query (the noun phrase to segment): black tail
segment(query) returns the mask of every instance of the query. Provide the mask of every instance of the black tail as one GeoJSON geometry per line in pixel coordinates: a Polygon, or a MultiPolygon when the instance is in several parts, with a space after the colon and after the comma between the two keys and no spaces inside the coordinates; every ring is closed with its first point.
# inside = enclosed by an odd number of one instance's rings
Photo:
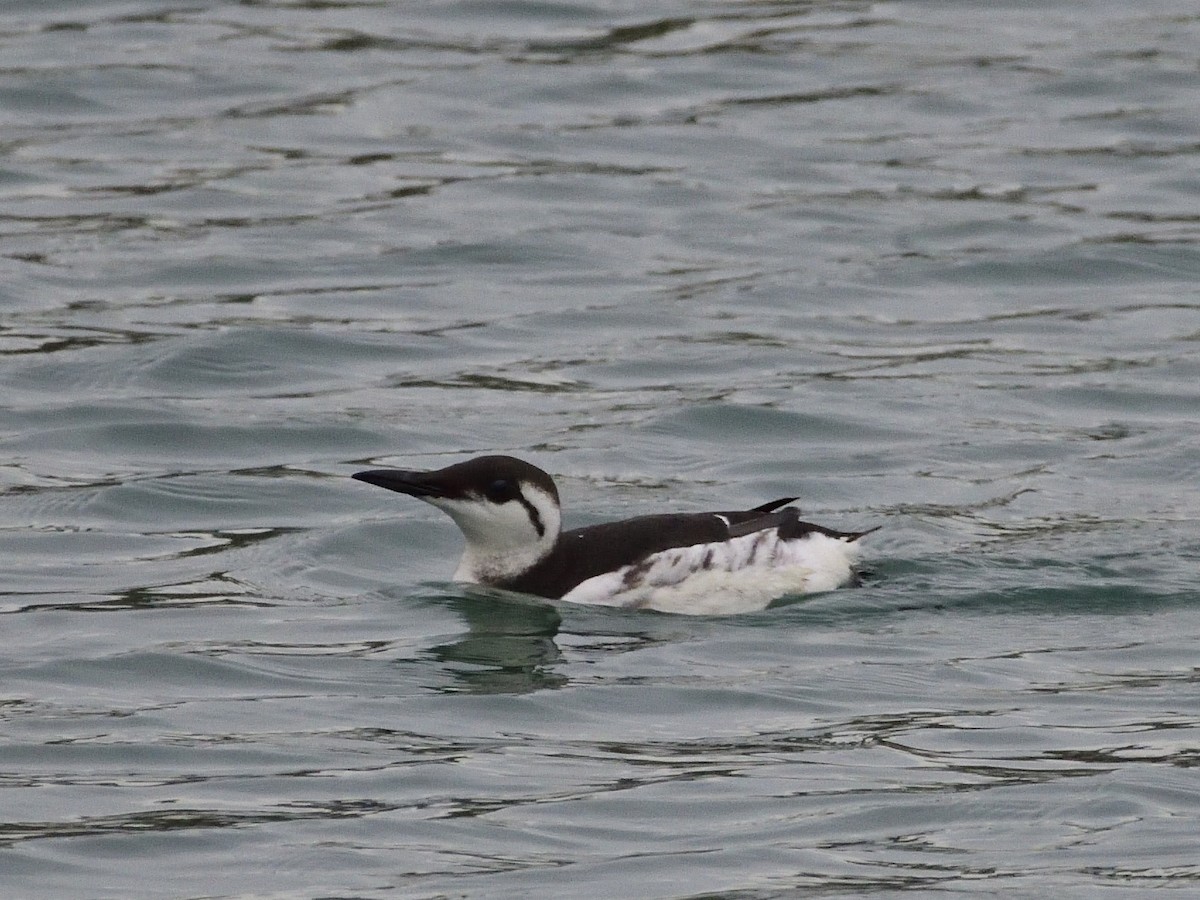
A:
{"type": "Polygon", "coordinates": [[[855,542],[865,536],[880,530],[883,526],[879,525],[863,531],[855,532],[848,532],[840,533],[839,536],[848,542],[855,542]]]}
{"type": "Polygon", "coordinates": [[[877,526],[863,531],[853,532],[844,532],[800,520],[796,517],[791,517],[780,526],[780,537],[786,540],[796,539],[812,533],[820,533],[832,538],[839,539],[848,543],[854,542],[869,534],[878,530],[883,526],[877,526]]]}
{"type": "Polygon", "coordinates": [[[780,507],[799,499],[795,497],[786,497],[771,501],[752,508],[751,512],[770,512],[780,507]]]}

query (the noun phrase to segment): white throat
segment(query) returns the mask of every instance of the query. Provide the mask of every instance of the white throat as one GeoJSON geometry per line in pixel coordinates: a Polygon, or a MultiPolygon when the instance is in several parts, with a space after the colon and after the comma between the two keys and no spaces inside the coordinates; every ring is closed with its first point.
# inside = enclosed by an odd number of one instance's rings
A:
{"type": "Polygon", "coordinates": [[[481,499],[422,498],[446,512],[458,525],[466,540],[466,549],[452,578],[457,581],[491,584],[520,575],[550,553],[557,541],[561,527],[561,513],[557,500],[543,490],[528,484],[522,484],[522,495],[528,506],[519,499],[496,503],[481,499]]]}

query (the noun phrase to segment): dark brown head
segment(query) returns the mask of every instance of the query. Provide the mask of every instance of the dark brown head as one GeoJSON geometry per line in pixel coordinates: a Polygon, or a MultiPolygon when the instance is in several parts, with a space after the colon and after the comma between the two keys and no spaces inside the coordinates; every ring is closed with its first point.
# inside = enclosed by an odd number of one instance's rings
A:
{"type": "Polygon", "coordinates": [[[377,469],[354,473],[354,479],[415,497],[442,509],[456,521],[468,543],[455,579],[491,583],[523,571],[550,552],[558,539],[561,523],[558,493],[552,478],[538,467],[513,457],[492,454],[432,471],[377,469]]]}

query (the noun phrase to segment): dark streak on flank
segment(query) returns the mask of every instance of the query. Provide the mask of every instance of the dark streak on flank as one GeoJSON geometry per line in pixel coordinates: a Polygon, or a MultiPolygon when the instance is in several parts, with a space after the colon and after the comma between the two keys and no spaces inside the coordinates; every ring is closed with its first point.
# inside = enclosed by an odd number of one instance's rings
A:
{"type": "Polygon", "coordinates": [[[653,565],[650,558],[639,563],[629,566],[626,570],[622,578],[622,584],[623,588],[634,588],[641,585],[646,574],[653,565]]]}

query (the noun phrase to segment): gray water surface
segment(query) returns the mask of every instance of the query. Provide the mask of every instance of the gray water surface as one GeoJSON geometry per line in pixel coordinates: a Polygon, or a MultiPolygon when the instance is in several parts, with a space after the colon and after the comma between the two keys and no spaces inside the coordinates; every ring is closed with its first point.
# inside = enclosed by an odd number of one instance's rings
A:
{"type": "Polygon", "coordinates": [[[745,2],[576,3],[37,0],[0,9],[0,561],[0,892],[6,897],[843,897],[911,895],[1081,898],[1198,894],[1200,519],[1200,15],[1193,4],[745,2]],[[872,527],[862,585],[737,617],[695,618],[539,603],[449,584],[461,538],[433,508],[349,480],[363,466],[435,467],[487,451],[519,454],[556,475],[571,526],[666,509],[705,510],[798,494],[807,518],[847,530],[872,527]]]}

